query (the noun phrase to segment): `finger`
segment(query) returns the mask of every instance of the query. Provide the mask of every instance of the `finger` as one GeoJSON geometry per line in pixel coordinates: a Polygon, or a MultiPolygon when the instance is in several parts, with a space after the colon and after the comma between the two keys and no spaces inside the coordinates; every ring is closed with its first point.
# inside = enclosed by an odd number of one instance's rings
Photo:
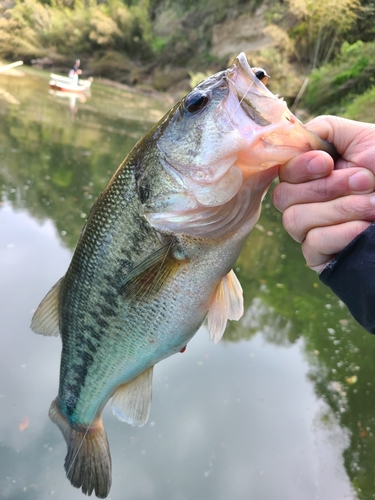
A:
{"type": "Polygon", "coordinates": [[[334,166],[333,159],[326,152],[313,150],[302,154],[294,158],[284,165],[280,167],[279,176],[281,182],[288,182],[296,184],[327,176],[330,174],[334,166]]]}
{"type": "Polygon", "coordinates": [[[303,204],[291,206],[285,210],[282,220],[284,227],[295,241],[302,242],[306,237],[307,233],[316,227],[327,227],[353,221],[366,221],[371,222],[375,220],[375,197],[372,193],[365,195],[352,195],[346,196],[322,203],[303,204]]]}
{"type": "Polygon", "coordinates": [[[352,168],[332,172],[328,177],[326,177],[297,185],[284,182],[276,186],[272,194],[273,203],[277,209],[283,212],[289,207],[293,205],[328,201],[351,194],[361,194],[370,193],[375,190],[375,176],[367,169],[352,168]]]}
{"type": "Polygon", "coordinates": [[[360,233],[372,224],[366,221],[353,221],[335,226],[313,228],[307,235],[305,240],[302,245],[302,251],[308,266],[319,273],[327,264],[331,260],[340,252],[360,233]]]}
{"type": "Polygon", "coordinates": [[[341,160],[341,168],[346,161],[350,162],[348,166],[366,166],[360,162],[356,162],[352,163],[351,155],[346,154],[348,149],[354,150],[360,146],[359,150],[365,150],[372,147],[375,130],[374,124],[359,122],[335,116],[320,116],[315,118],[307,124],[307,128],[315,132],[320,137],[325,140],[334,144],[339,154],[344,157],[344,162],[341,160]]]}

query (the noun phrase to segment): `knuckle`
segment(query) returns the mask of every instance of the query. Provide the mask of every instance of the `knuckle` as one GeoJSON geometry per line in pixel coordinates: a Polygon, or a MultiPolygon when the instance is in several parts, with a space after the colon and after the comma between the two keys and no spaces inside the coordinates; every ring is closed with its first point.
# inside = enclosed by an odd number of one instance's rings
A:
{"type": "Polygon", "coordinates": [[[339,176],[329,175],[331,176],[323,178],[311,183],[310,188],[310,194],[312,201],[317,202],[322,202],[329,201],[336,198],[339,192],[340,193],[345,196],[347,189],[341,184],[339,176]]]}
{"type": "Polygon", "coordinates": [[[333,206],[341,221],[365,220],[370,221],[375,221],[375,207],[371,200],[371,195],[349,195],[336,199],[333,206]]]}
{"type": "Polygon", "coordinates": [[[354,205],[355,199],[354,200],[352,196],[348,196],[346,197],[342,197],[335,200],[334,208],[340,217],[340,218],[344,218],[344,220],[351,220],[355,214],[356,212],[354,205]]]}
{"type": "Polygon", "coordinates": [[[322,179],[321,179],[320,183],[317,189],[314,190],[313,193],[316,199],[316,201],[323,201],[331,199],[332,195],[332,188],[330,182],[330,180],[326,178],[322,179]]]}
{"type": "Polygon", "coordinates": [[[284,203],[284,198],[283,194],[284,188],[282,184],[276,186],[272,193],[272,201],[276,209],[282,212],[285,210],[284,203]]]}
{"type": "Polygon", "coordinates": [[[365,221],[353,221],[346,224],[344,224],[345,234],[345,241],[348,243],[364,230],[368,227],[369,223],[365,221]]]}
{"type": "Polygon", "coordinates": [[[282,182],[277,186],[276,186],[272,194],[272,199],[275,206],[280,212],[283,212],[290,207],[295,204],[299,202],[300,192],[300,185],[294,185],[286,182],[282,182]]]}
{"type": "Polygon", "coordinates": [[[327,248],[322,241],[324,241],[324,228],[314,228],[308,232],[305,239],[302,244],[301,249],[306,261],[307,265],[312,268],[318,266],[322,265],[330,256],[327,248]]]}
{"type": "Polygon", "coordinates": [[[301,246],[301,250],[304,257],[307,265],[310,267],[315,264],[314,254],[315,253],[311,251],[311,248],[306,240],[305,239],[301,246]]]}
{"type": "Polygon", "coordinates": [[[321,241],[320,228],[314,228],[308,232],[307,233],[303,243],[304,248],[310,250],[310,252],[313,251],[317,252],[317,249],[320,242],[321,241]]]}
{"type": "Polygon", "coordinates": [[[305,234],[300,220],[298,207],[297,209],[296,205],[291,207],[287,208],[283,214],[282,221],[284,227],[291,237],[298,242],[302,242],[304,240],[305,234]]]}

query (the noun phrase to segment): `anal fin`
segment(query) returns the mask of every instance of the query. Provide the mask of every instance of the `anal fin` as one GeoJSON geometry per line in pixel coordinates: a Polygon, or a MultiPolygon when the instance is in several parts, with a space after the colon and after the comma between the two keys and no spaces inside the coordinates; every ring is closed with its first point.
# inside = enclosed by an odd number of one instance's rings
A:
{"type": "Polygon", "coordinates": [[[242,288],[233,270],[223,277],[217,286],[212,299],[207,316],[208,322],[208,328],[210,333],[210,337],[217,343],[221,339],[226,327],[228,319],[233,320],[239,320],[243,314],[244,309],[243,304],[243,293],[242,288]]]}
{"type": "Polygon", "coordinates": [[[61,284],[63,279],[62,277],[52,288],[42,300],[33,316],[31,324],[31,328],[35,333],[47,336],[57,336],[60,334],[59,323],[59,314],[58,309],[61,284]]]}
{"type": "Polygon", "coordinates": [[[152,385],[153,367],[151,367],[129,382],[118,387],[112,399],[111,405],[113,413],[121,420],[126,422],[132,425],[141,427],[147,422],[151,406],[152,392],[152,385]]]}

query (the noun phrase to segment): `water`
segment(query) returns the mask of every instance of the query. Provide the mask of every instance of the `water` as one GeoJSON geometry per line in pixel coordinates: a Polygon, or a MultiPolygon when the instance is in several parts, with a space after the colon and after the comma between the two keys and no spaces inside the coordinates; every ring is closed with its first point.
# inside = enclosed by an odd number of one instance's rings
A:
{"type": "MultiPolygon", "coordinates": [[[[217,346],[210,342],[204,326],[185,351],[162,362],[155,368],[153,402],[149,423],[140,430],[120,422],[106,408],[104,416],[113,459],[113,484],[109,498],[113,500],[169,500],[223,499],[290,500],[375,499],[374,473],[375,453],[374,433],[375,407],[373,395],[375,339],[358,326],[345,309],[304,265],[299,248],[282,230],[279,214],[272,208],[267,197],[259,224],[248,240],[236,270],[244,289],[246,312],[241,322],[230,324],[223,340],[217,346]]],[[[33,312],[44,294],[65,272],[83,224],[93,202],[133,144],[171,105],[170,99],[141,96],[128,91],[93,84],[92,95],[84,103],[48,94],[48,74],[29,70],[22,76],[0,75],[0,357],[0,499],[78,499],[84,496],[65,479],[63,463],[67,448],[61,434],[46,414],[57,392],[61,339],[37,336],[28,329],[33,312]]]]}

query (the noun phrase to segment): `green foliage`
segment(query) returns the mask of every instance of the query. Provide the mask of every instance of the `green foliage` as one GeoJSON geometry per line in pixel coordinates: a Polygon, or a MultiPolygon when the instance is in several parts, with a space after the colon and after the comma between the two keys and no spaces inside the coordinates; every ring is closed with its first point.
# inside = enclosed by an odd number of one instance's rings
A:
{"type": "MultiPolygon", "coordinates": [[[[125,54],[137,65],[150,63],[163,69],[167,66],[198,70],[200,65],[208,62],[212,26],[232,15],[246,11],[252,11],[261,4],[261,0],[95,0],[14,0],[14,2],[4,2],[0,8],[0,57],[8,59],[20,58],[27,62],[34,58],[48,56],[55,60],[66,61],[78,56],[85,61],[83,69],[89,68],[88,59],[96,68],[96,74],[104,73],[99,68],[99,62],[107,52],[125,54]]],[[[123,80],[124,74],[118,71],[119,79],[123,80]]],[[[117,72],[111,70],[111,78],[117,72]]],[[[144,70],[143,77],[148,73],[144,70]]]]}
{"type": "Polygon", "coordinates": [[[205,79],[212,75],[208,72],[189,72],[190,80],[189,84],[192,89],[205,79]]]}
{"type": "Polygon", "coordinates": [[[341,57],[345,59],[346,58],[354,55],[355,56],[359,55],[362,51],[363,47],[363,41],[359,40],[352,44],[346,41],[345,40],[341,46],[340,51],[341,57]]]}
{"type": "Polygon", "coordinates": [[[170,7],[179,8],[181,12],[187,12],[191,10],[200,11],[204,11],[211,10],[213,7],[215,10],[234,9],[244,7],[250,10],[254,10],[263,3],[263,0],[151,0],[151,6],[154,10],[161,7],[165,9],[170,7]]]}
{"type": "Polygon", "coordinates": [[[14,7],[3,10],[0,20],[0,56],[11,58],[15,56],[27,59],[31,57],[41,56],[47,53],[56,52],[66,55],[81,55],[90,54],[98,50],[109,50],[126,51],[139,54],[151,53],[152,31],[149,13],[149,1],[145,0],[129,6],[125,5],[121,0],[108,0],[104,3],[99,4],[94,0],[75,0],[71,2],[64,0],[51,0],[50,5],[42,3],[36,0],[16,0],[14,7]]]}
{"type": "Polygon", "coordinates": [[[333,62],[313,71],[310,76],[310,80],[301,105],[313,113],[343,113],[355,96],[364,92],[372,86],[374,82],[375,72],[375,62],[373,56],[375,48],[375,43],[371,42],[365,43],[360,40],[353,44],[344,43],[341,48],[340,54],[333,62]]]}
{"type": "Polygon", "coordinates": [[[350,119],[373,123],[375,118],[375,86],[373,86],[363,94],[356,97],[352,102],[347,105],[345,113],[343,113],[343,116],[350,119]]]}
{"type": "Polygon", "coordinates": [[[336,76],[333,81],[333,85],[342,85],[350,79],[358,78],[367,67],[370,61],[368,57],[362,57],[357,60],[351,68],[336,76]]]}
{"type": "Polygon", "coordinates": [[[293,103],[303,83],[304,77],[298,69],[291,63],[289,58],[290,54],[284,50],[280,50],[276,45],[259,50],[257,54],[251,56],[251,65],[266,68],[271,77],[267,85],[273,93],[280,95],[290,104],[293,103]]]}
{"type": "Polygon", "coordinates": [[[348,32],[354,24],[361,8],[360,0],[288,0],[289,8],[289,13],[295,16],[298,20],[297,26],[293,31],[293,36],[299,52],[299,58],[308,61],[312,68],[319,67],[330,59],[335,50],[336,46],[342,41],[342,35],[348,32]]]}
{"type": "Polygon", "coordinates": [[[283,23],[283,19],[288,15],[288,4],[283,1],[276,1],[272,3],[265,12],[264,17],[267,25],[272,24],[276,24],[283,23]]]}
{"type": "Polygon", "coordinates": [[[90,27],[89,23],[92,10],[92,5],[88,5],[86,10],[83,0],[76,1],[74,8],[66,7],[62,0],[52,0],[51,8],[47,7],[51,17],[51,24],[49,29],[46,34],[49,44],[62,54],[74,54],[78,53],[85,54],[90,49],[89,34],[90,27]]]}
{"type": "Polygon", "coordinates": [[[45,51],[45,33],[50,27],[51,21],[48,9],[42,4],[36,0],[15,0],[13,7],[11,8],[4,7],[0,8],[0,56],[7,58],[25,58],[26,60],[38,54],[43,55],[45,51]]]}
{"type": "Polygon", "coordinates": [[[353,26],[348,34],[348,40],[352,42],[358,40],[366,41],[370,41],[374,40],[375,36],[375,0],[361,0],[361,9],[358,13],[357,18],[353,26]]]}
{"type": "Polygon", "coordinates": [[[130,82],[132,74],[136,69],[136,67],[123,51],[123,53],[113,50],[107,50],[102,52],[96,52],[94,56],[89,62],[88,67],[90,74],[95,76],[99,76],[118,81],[130,82]]]}
{"type": "Polygon", "coordinates": [[[162,52],[166,45],[168,41],[168,38],[166,37],[159,36],[155,36],[151,43],[151,47],[153,51],[157,53],[162,52]]]}

